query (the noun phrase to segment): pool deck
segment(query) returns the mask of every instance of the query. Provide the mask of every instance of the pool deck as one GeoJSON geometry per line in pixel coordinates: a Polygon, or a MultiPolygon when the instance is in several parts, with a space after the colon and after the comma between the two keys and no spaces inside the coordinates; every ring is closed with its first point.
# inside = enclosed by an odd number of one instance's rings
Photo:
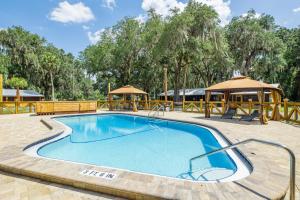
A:
{"type": "MultiPolygon", "coordinates": [[[[245,145],[239,148],[242,153],[246,156],[253,165],[254,169],[250,176],[238,181],[223,183],[200,183],[157,176],[134,173],[126,171],[82,164],[78,164],[29,156],[22,151],[27,145],[42,139],[64,132],[66,127],[50,119],[54,116],[30,116],[26,114],[19,115],[0,115],[0,186],[5,177],[12,177],[7,173],[14,174],[13,180],[20,183],[15,185],[15,190],[28,185],[32,184],[33,180],[40,179],[47,182],[38,181],[39,186],[47,191],[50,195],[54,193],[59,194],[66,193],[70,194],[74,192],[78,193],[77,197],[89,199],[90,196],[101,199],[111,199],[111,196],[102,195],[103,193],[115,196],[134,199],[231,199],[279,199],[283,198],[288,189],[289,177],[289,163],[288,154],[282,150],[276,148],[255,143],[245,145]],[[80,175],[79,173],[86,169],[90,169],[103,172],[109,172],[117,175],[116,179],[110,180],[80,175]],[[49,182],[61,185],[60,187],[49,189],[49,182]],[[28,180],[24,181],[20,184],[21,177],[32,177],[28,180]],[[41,121],[42,118],[52,129],[48,129],[41,121]],[[85,193],[84,189],[93,191],[98,193],[85,193]],[[70,188],[79,188],[72,191],[70,188]]],[[[164,118],[169,119],[187,121],[215,127],[227,138],[233,143],[250,138],[254,138],[273,141],[286,145],[294,151],[297,161],[296,171],[297,195],[299,198],[300,180],[300,127],[279,122],[270,121],[268,125],[261,125],[257,122],[248,123],[235,120],[221,120],[220,117],[213,117],[206,120],[202,114],[194,113],[170,112],[165,114],[164,118]]],[[[147,115],[148,112],[138,111],[137,115],[147,115]]],[[[8,194],[0,190],[0,198],[8,194]]]]}

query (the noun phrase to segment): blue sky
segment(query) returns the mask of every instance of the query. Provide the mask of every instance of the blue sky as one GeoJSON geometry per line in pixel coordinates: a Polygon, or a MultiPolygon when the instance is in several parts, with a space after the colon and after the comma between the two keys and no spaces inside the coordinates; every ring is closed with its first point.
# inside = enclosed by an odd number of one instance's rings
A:
{"type": "MultiPolygon", "coordinates": [[[[57,0],[3,0],[0,4],[0,28],[3,29],[14,25],[21,26],[30,31],[38,34],[44,37],[56,46],[76,55],[88,45],[97,41],[102,29],[113,25],[125,16],[138,17],[141,21],[145,20],[146,11],[150,8],[156,9],[159,14],[168,15],[168,8],[176,7],[183,9],[187,0],[67,0],[63,1],[57,0]]],[[[229,1],[225,0],[197,0],[213,6],[219,14],[223,25],[227,23],[233,16],[237,16],[242,14],[253,8],[259,13],[265,13],[270,14],[275,17],[277,24],[291,28],[300,26],[300,0],[233,0],[229,1]]]]}

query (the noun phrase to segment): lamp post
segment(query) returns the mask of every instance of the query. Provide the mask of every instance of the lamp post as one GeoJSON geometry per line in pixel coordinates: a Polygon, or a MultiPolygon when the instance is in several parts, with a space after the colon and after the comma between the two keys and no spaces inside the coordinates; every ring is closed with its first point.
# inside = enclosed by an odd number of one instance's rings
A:
{"type": "Polygon", "coordinates": [[[164,89],[165,99],[165,103],[167,103],[167,80],[168,82],[167,77],[167,67],[165,64],[164,71],[164,89]]]}

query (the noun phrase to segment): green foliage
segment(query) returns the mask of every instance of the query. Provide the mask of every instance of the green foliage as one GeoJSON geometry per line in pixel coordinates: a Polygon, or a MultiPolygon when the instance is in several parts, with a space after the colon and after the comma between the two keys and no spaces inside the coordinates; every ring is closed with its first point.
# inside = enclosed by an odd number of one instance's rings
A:
{"type": "Polygon", "coordinates": [[[287,64],[284,67],[279,75],[279,82],[281,83],[287,97],[299,101],[300,99],[300,56],[299,58],[300,52],[300,29],[292,29],[280,28],[277,32],[277,36],[282,39],[285,43],[287,48],[284,55],[284,58],[287,64]]]}
{"type": "Polygon", "coordinates": [[[11,77],[15,76],[25,78],[28,82],[28,87],[37,91],[45,95],[46,99],[54,98],[70,100],[84,99],[88,99],[94,95],[94,82],[85,76],[85,71],[82,67],[81,63],[70,54],[66,54],[63,50],[59,49],[48,43],[42,38],[25,30],[21,27],[13,27],[0,31],[0,73],[3,73],[7,77],[11,77]],[[89,92],[83,93],[87,88],[91,88],[89,92]]]}
{"type": "Polygon", "coordinates": [[[273,82],[278,80],[278,76],[285,63],[283,56],[286,48],[282,40],[276,36],[276,26],[273,17],[264,14],[258,17],[254,10],[250,10],[246,16],[235,17],[230,23],[227,28],[227,36],[231,52],[235,61],[235,67],[240,70],[242,74],[246,75],[269,82],[273,82]]]}
{"type": "Polygon", "coordinates": [[[225,27],[221,27],[218,15],[211,7],[191,0],[183,11],[173,10],[172,15],[166,18],[157,15],[153,10],[149,11],[147,22],[141,23],[133,18],[127,17],[105,30],[96,44],[89,46],[81,52],[78,59],[51,45],[46,40],[19,27],[13,27],[0,31],[0,72],[7,77],[22,77],[28,81],[28,87],[44,94],[47,99],[53,98],[69,100],[90,99],[104,99],[107,92],[108,82],[114,88],[129,84],[137,86],[155,96],[163,90],[163,68],[168,67],[168,87],[175,90],[175,100],[178,100],[178,89],[185,88],[207,87],[215,83],[226,80],[231,77],[233,70],[238,70],[243,74],[262,81],[281,84],[287,97],[293,100],[300,100],[300,28],[288,29],[276,25],[272,16],[264,14],[258,16],[253,9],[245,15],[233,18],[231,22],[225,27]]]}
{"type": "Polygon", "coordinates": [[[16,77],[12,77],[11,79],[6,80],[6,84],[12,88],[17,89],[21,88],[22,89],[27,87],[28,85],[27,81],[23,78],[16,77]]]}

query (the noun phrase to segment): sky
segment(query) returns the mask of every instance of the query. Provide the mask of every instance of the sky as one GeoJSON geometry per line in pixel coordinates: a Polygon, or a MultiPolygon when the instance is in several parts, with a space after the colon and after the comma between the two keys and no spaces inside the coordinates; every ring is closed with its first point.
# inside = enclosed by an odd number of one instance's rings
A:
{"type": "MultiPolygon", "coordinates": [[[[110,27],[126,16],[135,17],[142,22],[146,20],[146,11],[152,8],[159,14],[166,17],[169,13],[169,9],[176,7],[183,10],[186,5],[187,0],[0,0],[0,29],[5,29],[12,26],[21,26],[32,33],[36,33],[45,38],[48,42],[53,44],[57,47],[78,56],[80,51],[83,51],[88,45],[93,44],[98,40],[104,28],[110,27]]],[[[300,0],[205,0],[196,0],[211,6],[218,12],[222,27],[228,24],[232,17],[242,15],[251,9],[255,9],[258,14],[266,13],[274,16],[275,20],[277,24],[285,27],[292,28],[300,26],[300,0]]]]}

